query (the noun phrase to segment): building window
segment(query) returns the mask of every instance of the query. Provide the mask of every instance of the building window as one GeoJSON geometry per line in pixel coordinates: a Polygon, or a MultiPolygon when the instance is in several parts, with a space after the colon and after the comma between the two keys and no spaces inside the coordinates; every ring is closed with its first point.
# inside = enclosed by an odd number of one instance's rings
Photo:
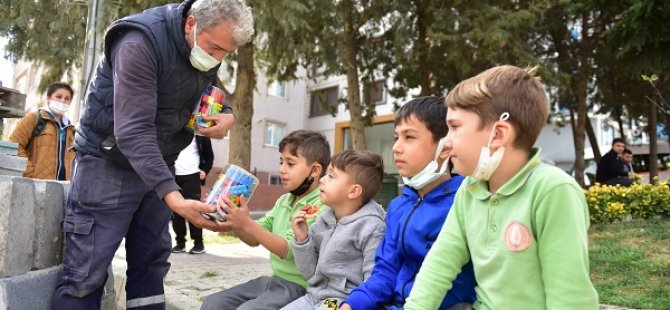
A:
{"type": "Polygon", "coordinates": [[[310,97],[310,117],[319,116],[329,114],[334,114],[337,110],[338,103],[339,99],[339,95],[338,86],[316,90],[311,92],[310,97]]]}
{"type": "Polygon", "coordinates": [[[286,86],[284,81],[275,81],[268,85],[268,95],[285,98],[285,88],[286,86]]]}
{"type": "Polygon", "coordinates": [[[279,143],[284,136],[285,126],[277,123],[270,122],[266,122],[265,136],[264,140],[264,144],[268,146],[278,147],[279,143]]]}
{"type": "Polygon", "coordinates": [[[281,185],[281,180],[279,175],[271,175],[273,174],[269,175],[269,181],[268,183],[272,185],[281,185]]]}
{"type": "Polygon", "coordinates": [[[365,89],[367,97],[370,103],[376,105],[380,105],[385,103],[385,92],[384,81],[376,81],[371,84],[371,87],[369,86],[365,89]]]}

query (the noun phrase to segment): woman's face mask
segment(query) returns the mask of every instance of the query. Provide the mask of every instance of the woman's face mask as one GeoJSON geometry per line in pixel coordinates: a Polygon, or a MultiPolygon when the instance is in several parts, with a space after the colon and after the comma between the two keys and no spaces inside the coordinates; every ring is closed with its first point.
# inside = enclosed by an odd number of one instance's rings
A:
{"type": "Polygon", "coordinates": [[[194,27],[193,40],[193,47],[190,53],[189,60],[193,67],[203,72],[208,71],[220,64],[221,62],[209,54],[197,45],[197,22],[194,27]]]}
{"type": "MultiPolygon", "coordinates": [[[[480,154],[479,160],[475,169],[471,176],[473,179],[479,180],[488,181],[500,164],[502,160],[504,154],[505,148],[501,145],[495,152],[491,153],[490,147],[495,130],[495,123],[491,131],[487,147],[482,147],[480,154]]],[[[509,117],[509,112],[505,112],[500,115],[499,121],[506,121],[509,117]]]]}
{"type": "Polygon", "coordinates": [[[409,186],[417,190],[419,190],[445,174],[448,165],[449,159],[448,157],[442,164],[440,168],[438,162],[439,154],[442,152],[445,141],[445,138],[441,138],[439,142],[436,150],[435,155],[433,160],[427,164],[425,168],[411,178],[403,177],[404,184],[409,186]]]}
{"type": "Polygon", "coordinates": [[[65,103],[50,99],[48,102],[49,110],[53,113],[59,115],[63,115],[68,112],[70,105],[65,103]]]}

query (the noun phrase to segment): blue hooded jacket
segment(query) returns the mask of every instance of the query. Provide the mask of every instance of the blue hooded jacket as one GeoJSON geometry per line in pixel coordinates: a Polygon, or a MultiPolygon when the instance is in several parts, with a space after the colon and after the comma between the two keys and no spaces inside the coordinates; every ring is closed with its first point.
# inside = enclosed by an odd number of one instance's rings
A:
{"type": "MultiPolygon", "coordinates": [[[[463,180],[462,176],[454,175],[447,181],[433,189],[421,198],[416,190],[404,185],[401,195],[393,199],[388,207],[386,218],[386,232],[376,254],[374,267],[371,275],[363,284],[352,290],[350,296],[345,300],[354,310],[377,309],[383,306],[392,306],[402,307],[412,288],[417,274],[425,257],[435,241],[441,229],[452,204],[455,194],[463,180]]],[[[464,302],[473,303],[476,298],[474,289],[476,285],[472,264],[468,263],[453,282],[453,288],[448,292],[439,309],[445,309],[455,304],[464,302]]]]}

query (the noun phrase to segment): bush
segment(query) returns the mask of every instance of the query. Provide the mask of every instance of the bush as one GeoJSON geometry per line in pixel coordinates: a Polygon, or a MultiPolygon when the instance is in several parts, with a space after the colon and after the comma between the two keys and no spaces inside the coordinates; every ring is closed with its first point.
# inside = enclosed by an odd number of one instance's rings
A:
{"type": "Polygon", "coordinates": [[[597,183],[584,192],[589,207],[591,222],[596,223],[610,223],[631,218],[635,219],[638,218],[645,219],[657,216],[664,217],[670,217],[670,188],[666,181],[655,184],[634,184],[629,187],[602,185],[597,183]]]}

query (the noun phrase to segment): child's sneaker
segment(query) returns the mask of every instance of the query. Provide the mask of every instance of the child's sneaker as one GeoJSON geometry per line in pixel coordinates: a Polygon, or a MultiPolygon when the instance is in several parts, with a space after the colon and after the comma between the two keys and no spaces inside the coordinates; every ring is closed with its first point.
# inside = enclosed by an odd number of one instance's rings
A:
{"type": "Polygon", "coordinates": [[[204,245],[202,244],[194,244],[193,249],[192,247],[189,251],[189,254],[200,254],[205,253],[204,245]]]}
{"type": "Polygon", "coordinates": [[[178,244],[172,248],[172,253],[181,253],[185,252],[185,245],[183,244],[178,244]]]}

